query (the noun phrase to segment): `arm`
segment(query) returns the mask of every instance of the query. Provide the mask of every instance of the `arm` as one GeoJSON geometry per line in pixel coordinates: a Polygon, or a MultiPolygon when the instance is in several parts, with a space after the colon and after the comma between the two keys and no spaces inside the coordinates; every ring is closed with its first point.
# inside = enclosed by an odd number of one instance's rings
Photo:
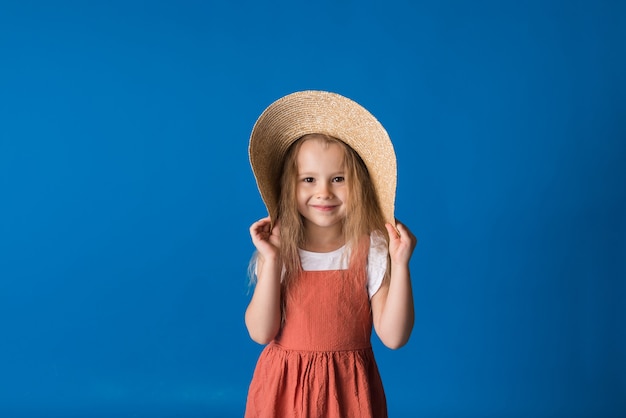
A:
{"type": "Polygon", "coordinates": [[[406,227],[398,222],[398,231],[390,224],[385,224],[390,235],[389,250],[391,265],[390,279],[382,284],[379,290],[372,296],[371,301],[374,327],[383,344],[392,349],[400,348],[408,342],[414,323],[414,309],[409,267],[409,261],[416,244],[416,239],[406,227]]]}
{"type": "Polygon", "coordinates": [[[251,238],[258,252],[257,267],[257,281],[252,298],[245,312],[245,322],[250,336],[256,343],[266,344],[274,338],[280,329],[281,317],[281,276],[282,266],[279,255],[280,236],[278,224],[270,231],[270,218],[264,218],[253,224],[250,228],[251,238]]]}

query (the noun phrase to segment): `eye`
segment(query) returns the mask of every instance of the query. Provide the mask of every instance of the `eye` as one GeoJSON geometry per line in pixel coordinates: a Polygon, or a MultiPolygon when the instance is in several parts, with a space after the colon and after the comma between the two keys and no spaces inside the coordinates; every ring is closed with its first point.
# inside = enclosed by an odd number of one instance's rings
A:
{"type": "Polygon", "coordinates": [[[314,181],[313,177],[306,177],[302,179],[302,182],[307,183],[312,183],[314,181]]]}
{"type": "Polygon", "coordinates": [[[338,177],[334,177],[332,181],[336,183],[344,182],[345,181],[345,177],[341,176],[336,176],[338,177]]]}

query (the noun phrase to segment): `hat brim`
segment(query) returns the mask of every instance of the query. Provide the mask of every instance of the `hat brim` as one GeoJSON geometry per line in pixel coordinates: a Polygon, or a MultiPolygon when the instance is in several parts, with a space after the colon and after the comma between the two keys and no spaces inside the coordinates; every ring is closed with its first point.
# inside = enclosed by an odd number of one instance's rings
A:
{"type": "Polygon", "coordinates": [[[257,120],[251,133],[249,145],[249,160],[262,198],[273,222],[277,218],[280,177],[286,152],[293,143],[303,136],[309,134],[325,134],[341,140],[357,152],[368,169],[385,221],[395,225],[394,209],[397,178],[397,168],[395,151],[388,134],[382,125],[372,114],[359,104],[343,96],[330,92],[309,90],[290,94],[279,99],[266,108],[257,120]]]}

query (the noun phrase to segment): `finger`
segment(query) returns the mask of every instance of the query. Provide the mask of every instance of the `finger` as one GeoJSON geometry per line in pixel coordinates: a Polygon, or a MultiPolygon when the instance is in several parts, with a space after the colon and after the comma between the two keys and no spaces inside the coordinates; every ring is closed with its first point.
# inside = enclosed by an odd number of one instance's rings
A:
{"type": "Polygon", "coordinates": [[[262,218],[255,222],[255,224],[266,224],[271,222],[270,217],[268,216],[263,218],[262,218]]]}
{"type": "Polygon", "coordinates": [[[261,227],[263,227],[270,224],[270,220],[269,217],[265,217],[267,218],[263,218],[253,223],[250,228],[251,230],[254,229],[258,229],[261,227]]]}
{"type": "Polygon", "coordinates": [[[264,226],[253,225],[250,229],[250,235],[254,243],[255,242],[267,240],[270,234],[269,230],[269,226],[266,225],[264,226]]]}
{"type": "Polygon", "coordinates": [[[390,223],[386,223],[385,225],[386,227],[390,238],[396,239],[400,238],[400,235],[398,230],[390,223]]]}
{"type": "Polygon", "coordinates": [[[401,238],[407,242],[414,244],[418,242],[416,238],[408,228],[403,224],[399,222],[398,222],[397,226],[401,238]]]}

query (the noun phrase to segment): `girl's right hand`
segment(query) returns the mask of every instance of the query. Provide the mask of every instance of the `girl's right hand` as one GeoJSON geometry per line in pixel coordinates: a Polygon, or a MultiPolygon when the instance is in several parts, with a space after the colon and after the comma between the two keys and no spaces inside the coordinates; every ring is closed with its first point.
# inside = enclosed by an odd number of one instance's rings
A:
{"type": "Polygon", "coordinates": [[[271,221],[269,216],[252,224],[250,228],[250,233],[252,241],[260,255],[265,259],[275,259],[279,256],[280,240],[280,228],[278,220],[272,229],[271,226],[271,221]]]}

